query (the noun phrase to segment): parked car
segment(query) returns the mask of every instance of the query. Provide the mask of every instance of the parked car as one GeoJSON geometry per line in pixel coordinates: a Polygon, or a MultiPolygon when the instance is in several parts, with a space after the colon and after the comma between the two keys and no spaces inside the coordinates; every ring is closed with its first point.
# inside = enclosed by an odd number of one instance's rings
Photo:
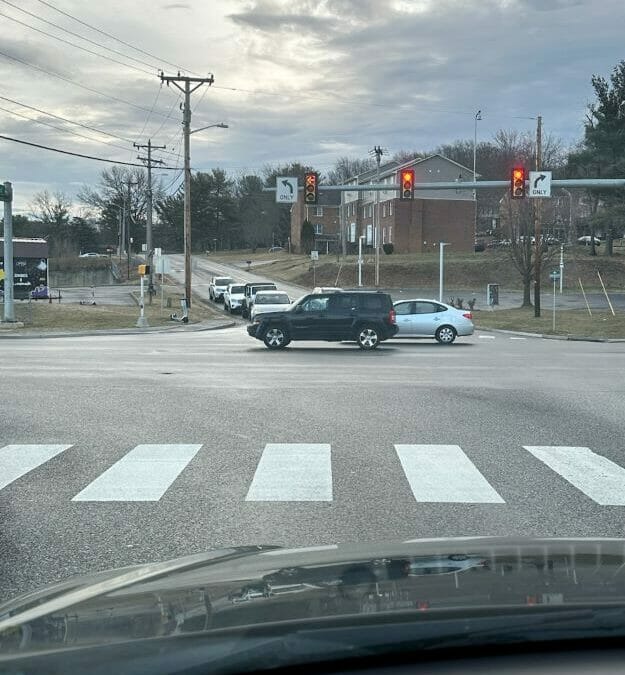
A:
{"type": "Polygon", "coordinates": [[[396,337],[425,337],[434,338],[441,344],[452,344],[457,336],[468,336],[473,334],[474,328],[471,311],[465,310],[460,310],[441,302],[427,299],[399,300],[394,305],[398,330],[396,337]]]}
{"type": "Polygon", "coordinates": [[[284,248],[281,246],[272,246],[272,247],[268,249],[268,251],[269,253],[280,252],[284,251],[284,248]]]}
{"type": "Polygon", "coordinates": [[[256,293],[260,290],[278,290],[274,282],[250,282],[245,285],[244,297],[241,304],[241,310],[243,318],[249,318],[251,310],[253,306],[256,293]]]}
{"type": "MultiPolygon", "coordinates": [[[[80,258],[97,258],[102,256],[98,253],[94,252],[87,252],[79,255],[80,258]]],[[[103,256],[106,257],[108,256],[103,256]]]]}
{"type": "Polygon", "coordinates": [[[256,317],[260,314],[276,311],[284,310],[291,302],[287,293],[280,291],[261,290],[257,292],[254,301],[250,314],[251,321],[254,321],[256,317]]]}
{"type": "Polygon", "coordinates": [[[235,283],[235,282],[231,277],[215,276],[210,281],[208,289],[210,299],[216,302],[222,302],[224,294],[230,284],[235,283]]]}
{"type": "Polygon", "coordinates": [[[334,293],[343,292],[344,289],[337,287],[315,287],[312,292],[313,294],[330,293],[334,293]]]}
{"type": "MultiPolygon", "coordinates": [[[[588,246],[590,246],[591,242],[591,236],[587,235],[586,236],[582,236],[577,239],[578,243],[588,246]]],[[[601,245],[601,240],[595,236],[594,241],[595,245],[597,246],[601,245]]]]}
{"type": "Polygon", "coordinates": [[[234,283],[229,285],[224,293],[223,299],[225,311],[232,313],[236,311],[241,311],[241,307],[244,296],[245,286],[244,284],[238,284],[234,283]]]}
{"type": "Polygon", "coordinates": [[[397,328],[392,300],[389,294],[377,291],[351,291],[348,292],[306,295],[291,305],[284,311],[261,314],[248,327],[248,335],[262,341],[270,349],[280,349],[285,347],[293,340],[355,341],[362,350],[372,350],[378,347],[380,343],[394,336],[397,332],[397,328]]]}

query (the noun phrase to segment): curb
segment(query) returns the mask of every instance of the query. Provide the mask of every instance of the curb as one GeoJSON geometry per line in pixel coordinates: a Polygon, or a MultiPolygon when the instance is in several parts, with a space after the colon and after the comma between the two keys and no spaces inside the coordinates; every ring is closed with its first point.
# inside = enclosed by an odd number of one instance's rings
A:
{"type": "Polygon", "coordinates": [[[550,335],[500,329],[490,328],[484,328],[478,327],[477,330],[484,332],[493,332],[512,335],[549,340],[584,342],[607,343],[625,343],[625,338],[605,338],[588,336],[566,335],[550,335]]]}
{"type": "Polygon", "coordinates": [[[179,332],[201,332],[228,328],[238,325],[233,320],[215,325],[208,325],[200,323],[182,326],[178,325],[173,326],[155,327],[143,329],[138,328],[84,331],[13,334],[12,335],[0,333],[0,340],[5,339],[35,339],[54,338],[75,337],[98,336],[134,335],[179,332]]]}

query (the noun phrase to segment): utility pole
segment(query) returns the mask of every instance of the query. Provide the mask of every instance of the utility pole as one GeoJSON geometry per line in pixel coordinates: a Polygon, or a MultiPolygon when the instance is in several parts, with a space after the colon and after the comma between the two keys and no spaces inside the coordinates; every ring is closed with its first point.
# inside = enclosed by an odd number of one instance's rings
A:
{"type": "MultiPolygon", "coordinates": [[[[541,316],[541,300],[540,296],[541,286],[542,239],[541,238],[541,199],[535,199],[534,214],[535,255],[534,306],[534,316],[537,318],[541,316]]],[[[541,157],[542,149],[542,118],[539,114],[537,118],[536,145],[536,155],[535,170],[539,172],[542,161],[541,157]]]]}
{"type": "MultiPolygon", "coordinates": [[[[375,204],[374,232],[375,242],[375,286],[379,288],[380,282],[380,228],[379,205],[379,191],[376,189],[375,204]]],[[[379,146],[375,146],[369,153],[375,156],[376,164],[376,183],[379,184],[380,164],[382,155],[385,153],[384,149],[379,146]]]]}
{"type": "Polygon", "coordinates": [[[10,323],[15,323],[14,300],[13,236],[12,215],[12,203],[13,197],[12,184],[8,181],[0,185],[0,200],[4,202],[4,228],[3,232],[4,240],[4,249],[3,253],[4,265],[4,289],[3,322],[10,323]]]}
{"type": "Polygon", "coordinates": [[[163,160],[153,160],[151,154],[153,149],[165,149],[167,146],[152,146],[150,138],[147,145],[133,143],[133,146],[138,149],[147,149],[147,157],[137,156],[139,160],[146,162],[148,182],[147,195],[146,232],[146,261],[150,268],[148,286],[149,303],[151,306],[154,293],[152,262],[153,254],[152,229],[153,201],[152,182],[152,176],[151,172],[153,164],[163,164],[163,160]]]}
{"type": "Polygon", "coordinates": [[[171,83],[183,93],[185,97],[183,108],[184,164],[184,256],[185,292],[187,307],[191,307],[191,280],[192,276],[191,261],[191,183],[190,150],[191,118],[190,95],[203,84],[213,85],[214,79],[212,74],[204,78],[182,76],[179,71],[177,76],[167,76],[161,71],[160,76],[161,82],[171,83]]]}
{"type": "Polygon", "coordinates": [[[124,246],[126,246],[127,268],[127,280],[131,279],[130,278],[131,248],[130,223],[131,217],[131,187],[139,185],[136,183],[132,183],[129,178],[127,183],[128,189],[128,194],[127,198],[128,202],[128,208],[126,208],[126,197],[124,197],[123,210],[123,218],[124,246]]]}

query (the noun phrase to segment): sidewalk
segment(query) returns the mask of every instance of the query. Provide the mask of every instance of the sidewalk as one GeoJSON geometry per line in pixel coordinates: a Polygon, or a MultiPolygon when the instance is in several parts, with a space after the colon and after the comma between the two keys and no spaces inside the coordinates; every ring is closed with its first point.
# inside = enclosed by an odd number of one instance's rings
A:
{"type": "Polygon", "coordinates": [[[215,319],[200,322],[196,324],[190,324],[174,323],[170,326],[157,326],[145,328],[133,328],[111,329],[76,331],[49,331],[45,332],[25,331],[21,328],[3,327],[0,331],[0,339],[27,339],[73,337],[112,335],[132,335],[152,333],[193,332],[216,330],[235,326],[236,322],[227,319],[221,320],[215,319]]]}

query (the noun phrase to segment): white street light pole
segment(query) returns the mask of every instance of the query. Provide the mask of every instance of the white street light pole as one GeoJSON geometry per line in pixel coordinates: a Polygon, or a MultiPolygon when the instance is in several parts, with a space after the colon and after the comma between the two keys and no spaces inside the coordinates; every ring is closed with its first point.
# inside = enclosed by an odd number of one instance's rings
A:
{"type": "MultiPolygon", "coordinates": [[[[474,133],[473,156],[473,182],[476,183],[476,169],[477,147],[477,122],[481,120],[481,110],[478,110],[475,115],[474,126],[474,133]]],[[[474,236],[477,232],[477,190],[473,189],[473,194],[475,210],[474,225],[474,236]]]]}
{"type": "Polygon", "coordinates": [[[564,247],[561,243],[560,250],[560,262],[559,266],[560,270],[559,289],[560,294],[562,294],[563,290],[563,282],[564,264],[563,251],[564,247]]]}
{"type": "Polygon", "coordinates": [[[445,242],[439,242],[439,302],[442,302],[443,296],[444,265],[444,247],[449,244],[445,242]]]}
{"type": "Polygon", "coordinates": [[[362,255],[362,243],[365,238],[364,234],[359,236],[358,260],[358,286],[362,288],[362,266],[363,262],[362,255]]]}

